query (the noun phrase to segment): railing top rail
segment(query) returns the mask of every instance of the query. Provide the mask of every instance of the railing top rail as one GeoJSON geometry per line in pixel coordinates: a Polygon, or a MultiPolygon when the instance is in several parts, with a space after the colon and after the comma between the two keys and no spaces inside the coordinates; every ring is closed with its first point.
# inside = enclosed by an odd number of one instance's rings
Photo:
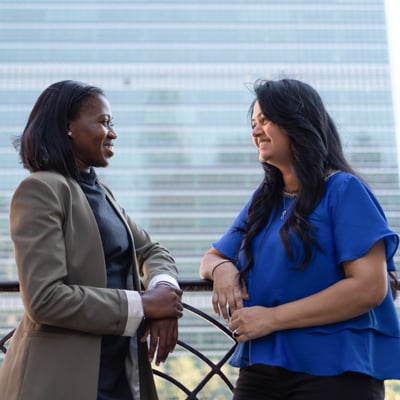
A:
{"type": "MultiPolygon", "coordinates": [[[[207,280],[203,279],[181,279],[178,281],[183,291],[191,292],[208,291],[212,291],[212,281],[207,280]]],[[[16,280],[0,280],[0,292],[19,292],[19,282],[16,280]]]]}
{"type": "Polygon", "coordinates": [[[18,292],[19,290],[19,282],[15,280],[6,281],[4,280],[0,280],[0,292],[18,292]]]}

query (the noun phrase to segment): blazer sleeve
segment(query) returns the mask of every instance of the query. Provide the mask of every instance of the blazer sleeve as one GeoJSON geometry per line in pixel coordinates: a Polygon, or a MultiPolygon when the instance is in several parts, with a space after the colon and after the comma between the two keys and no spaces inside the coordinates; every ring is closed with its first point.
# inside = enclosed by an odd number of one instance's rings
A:
{"type": "Polygon", "coordinates": [[[13,243],[23,303],[26,312],[33,321],[39,324],[97,334],[110,334],[119,335],[124,332],[128,316],[127,297],[123,290],[105,288],[105,267],[104,256],[98,246],[99,236],[97,226],[92,226],[86,209],[80,210],[79,204],[73,204],[72,199],[79,192],[78,188],[75,193],[71,193],[71,185],[67,184],[65,178],[53,173],[34,173],[24,180],[15,191],[10,206],[10,232],[13,243]],[[81,225],[75,225],[72,221],[72,207],[81,213],[81,225]],[[71,249],[74,249],[74,261],[72,260],[71,249]]]}

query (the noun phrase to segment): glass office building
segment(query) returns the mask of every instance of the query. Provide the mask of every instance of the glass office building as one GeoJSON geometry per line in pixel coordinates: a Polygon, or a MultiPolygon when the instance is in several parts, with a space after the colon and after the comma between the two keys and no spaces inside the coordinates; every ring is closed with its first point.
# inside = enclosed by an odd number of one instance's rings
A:
{"type": "MultiPolygon", "coordinates": [[[[338,125],[349,161],[366,177],[382,204],[393,229],[400,233],[399,181],[388,50],[383,0],[271,0],[259,1],[237,0],[118,0],[18,1],[0,0],[0,279],[17,279],[8,229],[8,206],[14,188],[27,173],[21,166],[11,143],[14,136],[20,134],[35,99],[46,86],[58,80],[75,79],[98,85],[105,90],[113,109],[115,127],[119,135],[115,145],[115,156],[106,170],[98,170],[99,176],[111,187],[119,201],[138,222],[173,253],[183,278],[197,278],[200,257],[226,229],[258,184],[262,174],[251,139],[247,111],[253,96],[249,88],[255,79],[290,77],[307,81],[319,91],[338,125]]],[[[209,307],[210,298],[209,294],[192,298],[196,305],[209,307]]],[[[11,312],[7,311],[8,321],[13,322],[11,312]]]]}

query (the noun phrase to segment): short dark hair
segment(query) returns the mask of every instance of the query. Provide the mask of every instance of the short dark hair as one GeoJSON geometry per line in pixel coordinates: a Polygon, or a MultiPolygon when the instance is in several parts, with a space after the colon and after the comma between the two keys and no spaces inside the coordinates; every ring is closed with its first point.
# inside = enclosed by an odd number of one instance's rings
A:
{"type": "Polygon", "coordinates": [[[71,177],[75,179],[79,176],[79,170],[68,134],[68,122],[77,118],[82,108],[84,102],[98,96],[105,96],[102,89],[82,82],[71,80],[64,80],[51,85],[42,92],[33,107],[22,135],[14,141],[14,145],[18,149],[23,166],[31,172],[43,170],[55,171],[67,177],[71,177]]]}

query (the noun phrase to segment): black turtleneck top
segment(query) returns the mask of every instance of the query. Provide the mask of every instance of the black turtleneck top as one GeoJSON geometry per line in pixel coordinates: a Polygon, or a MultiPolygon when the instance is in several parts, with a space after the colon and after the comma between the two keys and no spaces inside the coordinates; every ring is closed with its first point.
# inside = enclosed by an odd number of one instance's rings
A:
{"type": "MultiPolygon", "coordinates": [[[[81,172],[78,182],[86,196],[96,219],[102,241],[107,273],[107,288],[127,289],[127,273],[131,267],[132,255],[132,244],[125,225],[106,197],[105,191],[98,182],[95,171],[92,167],[89,172],[81,172]]],[[[98,400],[132,400],[124,370],[124,365],[129,343],[129,337],[105,335],[102,338],[101,356],[98,389],[98,400]]]]}

